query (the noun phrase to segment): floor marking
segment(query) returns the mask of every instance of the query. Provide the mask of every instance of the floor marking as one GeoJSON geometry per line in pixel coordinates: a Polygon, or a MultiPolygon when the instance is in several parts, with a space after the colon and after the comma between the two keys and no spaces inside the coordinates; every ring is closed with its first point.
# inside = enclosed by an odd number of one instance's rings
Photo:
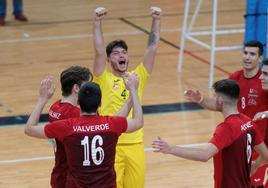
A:
{"type": "MultiPolygon", "coordinates": [[[[54,156],[46,156],[42,157],[38,157],[26,158],[21,158],[9,160],[0,160],[0,164],[8,164],[17,163],[33,161],[35,161],[50,160],[54,159],[54,156]]],[[[189,147],[195,147],[204,145],[206,143],[200,143],[196,144],[192,144],[178,145],[176,146],[189,147]]],[[[151,152],[155,150],[151,147],[147,148],[145,148],[144,151],[147,152],[151,152]]]]}
{"type": "MultiPolygon", "coordinates": [[[[92,34],[79,34],[77,35],[66,35],[54,36],[34,37],[12,39],[0,40],[0,44],[9,44],[20,43],[31,42],[44,41],[63,40],[69,40],[87,38],[91,38],[92,36],[92,34]]],[[[135,35],[140,35],[145,33],[141,31],[133,31],[131,32],[116,32],[104,33],[104,36],[115,36],[120,35],[118,36],[135,35]]],[[[225,28],[235,28],[240,29],[245,25],[238,24],[236,25],[225,25],[217,26],[218,29],[225,28]]],[[[181,28],[178,28],[174,29],[162,29],[161,32],[163,33],[176,32],[180,32],[181,30],[181,28]]],[[[211,29],[211,27],[209,26],[205,26],[201,27],[197,27],[192,31],[197,30],[204,30],[211,29]]]]}

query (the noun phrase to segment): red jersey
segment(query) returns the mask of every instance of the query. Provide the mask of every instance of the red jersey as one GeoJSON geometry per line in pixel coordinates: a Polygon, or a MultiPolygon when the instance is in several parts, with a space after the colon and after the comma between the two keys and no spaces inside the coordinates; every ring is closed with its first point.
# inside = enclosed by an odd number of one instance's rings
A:
{"type": "MultiPolygon", "coordinates": [[[[232,74],[229,78],[236,81],[240,87],[240,93],[237,105],[238,107],[238,111],[246,115],[251,118],[253,118],[254,117],[256,113],[266,111],[268,110],[268,91],[263,90],[262,87],[261,82],[259,78],[261,74],[261,70],[253,77],[248,79],[247,77],[246,79],[243,73],[243,69],[232,74]]],[[[256,123],[261,130],[263,138],[265,136],[265,132],[267,123],[267,119],[263,119],[265,120],[257,121],[256,123]]]]}
{"type": "MultiPolygon", "coordinates": [[[[258,112],[267,111],[268,109],[268,92],[262,89],[261,82],[259,78],[261,74],[261,70],[259,70],[257,74],[253,77],[248,79],[247,77],[246,79],[243,73],[243,69],[232,74],[229,78],[235,80],[239,84],[240,88],[240,94],[238,102],[238,110],[251,118],[253,118],[256,113],[258,112]]],[[[257,186],[261,186],[264,179],[265,172],[263,171],[257,170],[257,172],[251,177],[252,181],[252,185],[257,186]]],[[[263,137],[266,144],[268,143],[268,139],[267,134],[268,129],[266,128],[267,124],[267,119],[263,119],[265,120],[257,121],[256,123],[261,131],[262,137],[263,137]]],[[[257,152],[254,151],[253,156],[253,160],[255,160],[258,156],[257,152]]]]}
{"type": "Polygon", "coordinates": [[[214,172],[215,188],[250,188],[250,174],[252,154],[253,149],[254,145],[259,145],[262,141],[260,136],[259,129],[255,129],[255,123],[248,117],[243,114],[234,114],[225,118],[224,122],[220,123],[217,127],[210,142],[218,148],[219,152],[213,157],[214,163],[214,172]]]}
{"type": "MultiPolygon", "coordinates": [[[[50,183],[52,187],[53,188],[63,188],[65,187],[67,172],[68,167],[67,165],[66,156],[63,144],[56,139],[55,138],[54,149],[55,159],[55,163],[54,167],[52,171],[50,183]]],[[[57,100],[50,108],[49,113],[49,122],[53,122],[59,120],[61,120],[74,117],[79,117],[80,115],[80,109],[77,107],[69,103],[62,103],[61,100],[57,100]]]]}
{"type": "Polygon", "coordinates": [[[52,122],[57,120],[61,120],[69,118],[78,117],[80,116],[80,108],[69,103],[62,103],[61,100],[57,100],[53,105],[52,104],[49,110],[49,122],[52,122]]]}
{"type": "Polygon", "coordinates": [[[66,188],[85,188],[89,187],[108,188],[116,188],[116,177],[114,167],[115,153],[115,149],[119,135],[127,130],[127,122],[126,118],[117,116],[92,116],[88,115],[54,122],[45,126],[45,133],[48,138],[56,138],[63,143],[65,149],[68,166],[66,188]]]}

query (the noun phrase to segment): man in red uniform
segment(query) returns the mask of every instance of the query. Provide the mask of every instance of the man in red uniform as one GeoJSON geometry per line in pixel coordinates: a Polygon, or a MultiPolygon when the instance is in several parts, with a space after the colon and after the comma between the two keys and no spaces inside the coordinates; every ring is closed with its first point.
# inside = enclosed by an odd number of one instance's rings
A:
{"type": "Polygon", "coordinates": [[[264,160],[268,162],[268,150],[261,137],[258,129],[255,129],[255,123],[248,117],[237,110],[237,103],[239,96],[239,86],[234,80],[226,79],[225,80],[221,80],[214,83],[213,87],[215,91],[215,95],[214,100],[218,110],[220,110],[224,116],[224,121],[218,125],[210,141],[204,145],[195,147],[184,147],[170,146],[163,140],[159,138],[153,142],[153,146],[156,150],[158,152],[166,153],[192,160],[202,161],[206,161],[213,157],[214,161],[214,174],[215,188],[251,188],[250,179],[251,157],[254,146],[258,153],[260,153],[264,160]]]}
{"type": "MultiPolygon", "coordinates": [[[[264,90],[268,91],[268,60],[264,60],[266,61],[263,61],[262,73],[259,78],[261,81],[263,91],[264,90]]],[[[254,117],[253,120],[258,122],[268,118],[268,110],[261,112],[257,113],[254,117]]],[[[267,183],[268,177],[268,170],[267,166],[268,166],[267,164],[260,168],[265,172],[264,175],[264,179],[263,183],[265,188],[268,188],[268,181],[267,183]]],[[[265,140],[266,146],[268,143],[268,130],[266,127],[266,131],[265,140]]]]}
{"type": "MultiPolygon", "coordinates": [[[[268,91],[263,90],[260,79],[261,71],[259,67],[259,63],[261,63],[263,59],[262,55],[263,53],[263,46],[260,42],[256,41],[249,41],[244,45],[243,56],[242,70],[237,71],[229,76],[230,79],[235,80],[239,84],[240,88],[240,93],[237,105],[239,112],[243,113],[252,119],[256,113],[268,110],[268,91]]],[[[202,97],[199,91],[189,90],[185,92],[185,96],[190,100],[194,102],[198,102],[202,107],[212,110],[217,110],[215,103],[212,98],[208,97],[202,97]]],[[[251,179],[253,187],[263,187],[264,181],[265,170],[267,167],[267,165],[258,169],[251,179]]],[[[266,133],[267,120],[261,120],[256,122],[262,133],[264,138],[266,133]]],[[[253,160],[257,159],[257,155],[254,151],[253,160]]]]}
{"type": "MultiPolygon", "coordinates": [[[[261,81],[263,91],[264,90],[268,91],[268,59],[264,61],[263,60],[262,72],[259,78],[261,81]]],[[[255,115],[253,120],[257,121],[262,120],[266,118],[268,118],[268,110],[266,111],[260,112],[255,115]]]]}
{"type": "Polygon", "coordinates": [[[54,92],[53,80],[49,77],[45,79],[41,82],[40,93],[40,97],[35,108],[29,118],[25,128],[25,132],[27,135],[39,138],[56,138],[63,143],[66,153],[68,167],[66,185],[65,187],[70,188],[96,187],[101,188],[116,188],[116,177],[114,169],[115,148],[119,135],[124,132],[132,132],[142,127],[143,123],[142,109],[139,101],[137,92],[138,84],[138,79],[136,75],[130,75],[125,78],[126,88],[130,90],[131,96],[121,110],[122,114],[126,114],[129,112],[132,102],[133,108],[133,118],[129,119],[119,116],[98,116],[97,110],[101,102],[101,91],[98,85],[94,83],[87,83],[83,84],[79,91],[78,100],[81,110],[81,116],[77,118],[72,118],[53,122],[44,126],[37,126],[40,115],[45,105],[54,92]]]}
{"type": "MultiPolygon", "coordinates": [[[[66,69],[61,73],[60,78],[62,95],[61,99],[56,101],[49,109],[49,122],[51,123],[55,121],[69,118],[78,117],[80,116],[80,109],[78,105],[78,93],[81,86],[84,83],[92,80],[93,77],[91,73],[88,68],[84,67],[77,66],[73,66],[66,69]]],[[[50,184],[52,188],[64,188],[65,186],[68,166],[67,165],[66,156],[63,144],[57,139],[53,139],[54,150],[55,158],[55,163],[54,167],[52,171],[50,184]]]]}

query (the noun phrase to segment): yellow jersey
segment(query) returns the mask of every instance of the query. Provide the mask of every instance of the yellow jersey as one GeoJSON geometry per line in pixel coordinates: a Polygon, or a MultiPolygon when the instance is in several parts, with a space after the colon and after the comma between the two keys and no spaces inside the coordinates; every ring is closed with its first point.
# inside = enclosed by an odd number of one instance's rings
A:
{"type": "MultiPolygon", "coordinates": [[[[115,115],[121,108],[129,97],[129,91],[125,88],[124,81],[122,77],[118,77],[114,75],[109,71],[106,68],[103,73],[99,77],[94,76],[93,81],[99,85],[101,89],[102,94],[102,98],[101,105],[98,111],[100,115],[115,115]]],[[[142,95],[144,87],[148,80],[149,74],[143,64],[144,63],[140,63],[135,70],[131,71],[131,73],[135,72],[139,78],[139,84],[138,93],[140,101],[142,101],[142,95]]],[[[139,143],[143,141],[143,129],[140,129],[132,133],[126,133],[122,134],[119,138],[118,143],[121,144],[139,143]]],[[[129,114],[130,118],[132,115],[132,110],[129,114]]]]}

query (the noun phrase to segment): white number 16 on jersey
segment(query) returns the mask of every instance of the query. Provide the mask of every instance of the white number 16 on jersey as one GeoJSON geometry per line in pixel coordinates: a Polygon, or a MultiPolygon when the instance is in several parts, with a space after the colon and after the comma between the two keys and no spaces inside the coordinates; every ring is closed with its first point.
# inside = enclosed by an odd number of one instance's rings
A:
{"type": "Polygon", "coordinates": [[[90,166],[90,153],[94,164],[96,165],[100,165],[103,162],[104,158],[104,151],[102,147],[99,147],[101,146],[103,145],[103,138],[99,135],[97,135],[93,137],[91,144],[91,151],[88,150],[90,150],[89,145],[89,137],[87,136],[86,135],[82,141],[81,140],[81,145],[85,146],[84,147],[84,157],[83,166],[90,166]],[[97,144],[100,145],[98,148],[97,146],[96,148],[97,144]],[[97,156],[99,156],[98,158],[97,160],[97,156]]]}
{"type": "Polygon", "coordinates": [[[248,132],[247,135],[247,146],[246,150],[247,156],[247,162],[250,163],[252,154],[252,137],[248,132]]]}

